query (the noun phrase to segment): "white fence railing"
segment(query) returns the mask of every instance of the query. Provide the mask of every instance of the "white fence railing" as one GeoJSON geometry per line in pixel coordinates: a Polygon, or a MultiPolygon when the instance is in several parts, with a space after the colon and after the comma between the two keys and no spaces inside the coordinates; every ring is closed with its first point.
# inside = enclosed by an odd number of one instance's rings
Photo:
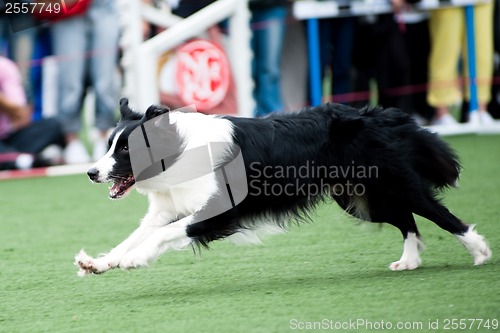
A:
{"type": "Polygon", "coordinates": [[[124,93],[130,100],[132,105],[138,108],[143,109],[154,103],[159,103],[160,95],[157,74],[158,57],[165,52],[171,50],[191,38],[201,35],[209,28],[220,22],[228,19],[229,26],[227,47],[226,51],[228,55],[236,88],[238,115],[251,117],[254,105],[252,94],[253,82],[251,76],[251,60],[252,54],[250,46],[251,33],[249,24],[250,14],[248,8],[248,0],[220,0],[213,3],[185,19],[181,19],[172,14],[167,8],[156,9],[144,4],[139,0],[120,1],[123,27],[123,36],[121,44],[123,51],[122,65],[125,71],[124,82],[124,93]],[[148,40],[143,40],[142,33],[142,19],[157,25],[159,24],[169,28],[148,40]]]}

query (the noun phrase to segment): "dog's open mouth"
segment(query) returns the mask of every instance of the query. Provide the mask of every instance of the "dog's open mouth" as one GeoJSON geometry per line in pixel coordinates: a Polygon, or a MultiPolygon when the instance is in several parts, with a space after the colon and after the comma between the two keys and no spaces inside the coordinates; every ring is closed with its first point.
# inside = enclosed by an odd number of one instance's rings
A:
{"type": "Polygon", "coordinates": [[[123,196],[128,193],[131,188],[135,183],[135,179],[133,175],[129,175],[128,177],[114,178],[113,181],[113,185],[111,186],[109,190],[109,194],[110,198],[115,199],[121,198],[123,196]]]}

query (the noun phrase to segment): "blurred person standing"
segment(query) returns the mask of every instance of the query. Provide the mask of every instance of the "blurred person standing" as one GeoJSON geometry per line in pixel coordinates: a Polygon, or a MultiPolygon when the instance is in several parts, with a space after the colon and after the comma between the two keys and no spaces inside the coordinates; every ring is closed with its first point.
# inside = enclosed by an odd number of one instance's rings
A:
{"type": "Polygon", "coordinates": [[[319,30],[321,43],[320,48],[321,64],[323,77],[325,76],[328,69],[331,71],[332,79],[331,92],[333,102],[342,103],[350,102],[345,94],[352,92],[351,76],[352,63],[352,52],[354,36],[355,18],[351,17],[340,17],[331,19],[323,19],[319,20],[319,30]]]}
{"type": "Polygon", "coordinates": [[[284,108],[281,95],[280,81],[281,75],[280,64],[281,66],[281,57],[286,25],[285,21],[287,14],[286,0],[250,0],[249,4],[251,12],[252,44],[254,55],[252,66],[252,74],[254,82],[254,97],[256,104],[255,116],[264,116],[272,112],[281,112],[284,108]]]}
{"type": "Polygon", "coordinates": [[[93,160],[97,160],[107,152],[107,131],[116,124],[115,117],[115,108],[118,90],[117,76],[119,27],[116,0],[82,0],[78,3],[87,3],[88,9],[80,14],[58,20],[51,27],[53,50],[58,59],[58,112],[66,138],[67,146],[64,155],[66,163],[71,164],[90,162],[90,157],[84,145],[79,139],[79,133],[82,126],[81,115],[82,101],[85,93],[86,83],[89,83],[95,94],[95,127],[101,132],[93,147],[93,160]]]}
{"type": "MultiPolygon", "coordinates": [[[[432,124],[439,125],[452,125],[458,123],[450,113],[449,107],[462,101],[462,92],[457,83],[459,62],[461,53],[463,54],[462,66],[464,71],[464,77],[468,80],[468,73],[465,28],[465,18],[463,6],[443,9],[432,10],[430,18],[431,50],[429,62],[429,90],[427,95],[428,103],[436,108],[436,114],[432,124]]],[[[493,1],[489,3],[474,5],[474,14],[476,50],[476,63],[479,112],[474,112],[475,119],[469,119],[475,123],[490,123],[494,120],[487,111],[487,105],[491,98],[491,83],[493,71],[493,12],[494,6],[493,1]]],[[[466,84],[465,98],[469,100],[469,91],[466,84]]]]}
{"type": "MultiPolygon", "coordinates": [[[[410,62],[403,35],[404,27],[399,20],[399,14],[406,2],[415,2],[408,0],[390,0],[395,13],[376,15],[368,15],[359,18],[356,28],[353,52],[353,63],[355,68],[354,83],[356,91],[366,92],[370,91],[370,81],[374,80],[377,86],[378,100],[377,104],[387,107],[395,107],[404,110],[409,110],[410,100],[408,94],[401,93],[399,89],[406,86],[410,83],[410,62]]],[[[357,107],[364,106],[368,101],[369,96],[352,103],[357,107]]]]}
{"type": "Polygon", "coordinates": [[[42,152],[52,145],[57,145],[62,146],[64,141],[60,125],[56,119],[42,119],[35,122],[32,121],[31,107],[27,103],[26,95],[22,85],[21,73],[15,63],[4,57],[0,56],[0,169],[28,169],[35,166],[46,165],[56,161],[47,161],[42,152]]]}
{"type": "Polygon", "coordinates": [[[428,124],[434,116],[435,112],[434,108],[428,104],[427,99],[428,66],[429,62],[430,46],[429,19],[429,12],[416,10],[410,6],[403,5],[403,9],[398,13],[398,20],[403,26],[403,37],[405,46],[409,61],[410,77],[408,91],[410,101],[408,110],[414,117],[419,124],[424,125],[428,124]]]}

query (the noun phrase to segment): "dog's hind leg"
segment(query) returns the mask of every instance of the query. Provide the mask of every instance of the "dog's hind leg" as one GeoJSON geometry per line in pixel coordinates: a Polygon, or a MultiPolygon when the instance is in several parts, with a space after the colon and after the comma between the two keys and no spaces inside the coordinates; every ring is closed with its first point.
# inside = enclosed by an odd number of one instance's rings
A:
{"type": "Polygon", "coordinates": [[[465,225],[460,219],[455,216],[445,207],[432,197],[428,196],[425,200],[420,202],[414,209],[415,213],[434,222],[440,227],[456,236],[463,246],[467,249],[474,259],[474,264],[479,265],[483,264],[492,257],[492,253],[483,236],[477,233],[474,229],[474,225],[465,225]]]}
{"type": "Polygon", "coordinates": [[[414,219],[411,213],[403,214],[397,220],[389,221],[387,222],[399,228],[404,238],[403,252],[400,259],[390,264],[389,268],[394,271],[411,270],[418,268],[421,263],[420,252],[424,247],[414,219]]]}

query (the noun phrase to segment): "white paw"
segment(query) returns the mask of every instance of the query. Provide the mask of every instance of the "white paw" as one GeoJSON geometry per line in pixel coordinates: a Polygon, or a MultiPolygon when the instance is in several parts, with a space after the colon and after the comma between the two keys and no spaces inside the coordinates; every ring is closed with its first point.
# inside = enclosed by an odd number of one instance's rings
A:
{"type": "Polygon", "coordinates": [[[421,259],[419,258],[414,258],[410,259],[408,258],[406,259],[401,259],[395,262],[391,263],[389,267],[392,271],[413,270],[419,267],[421,263],[421,259]]]}
{"type": "Polygon", "coordinates": [[[391,263],[389,267],[392,271],[413,270],[419,267],[421,263],[419,252],[424,248],[423,243],[417,234],[413,232],[409,232],[407,236],[404,241],[403,253],[401,257],[398,261],[391,263]]]}
{"type": "Polygon", "coordinates": [[[458,239],[474,258],[474,265],[481,265],[491,258],[492,252],[488,245],[483,236],[477,233],[474,229],[474,225],[472,225],[467,232],[462,235],[457,235],[458,239]]]}
{"type": "Polygon", "coordinates": [[[74,264],[79,267],[79,272],[78,270],[77,275],[81,277],[86,275],[93,274],[99,274],[104,272],[110,269],[111,265],[108,264],[104,258],[99,258],[95,259],[86,254],[86,253],[83,249],[75,256],[75,260],[74,264]]]}
{"type": "Polygon", "coordinates": [[[473,252],[474,261],[474,265],[482,265],[492,257],[492,252],[490,248],[485,243],[483,248],[473,252]]]}

